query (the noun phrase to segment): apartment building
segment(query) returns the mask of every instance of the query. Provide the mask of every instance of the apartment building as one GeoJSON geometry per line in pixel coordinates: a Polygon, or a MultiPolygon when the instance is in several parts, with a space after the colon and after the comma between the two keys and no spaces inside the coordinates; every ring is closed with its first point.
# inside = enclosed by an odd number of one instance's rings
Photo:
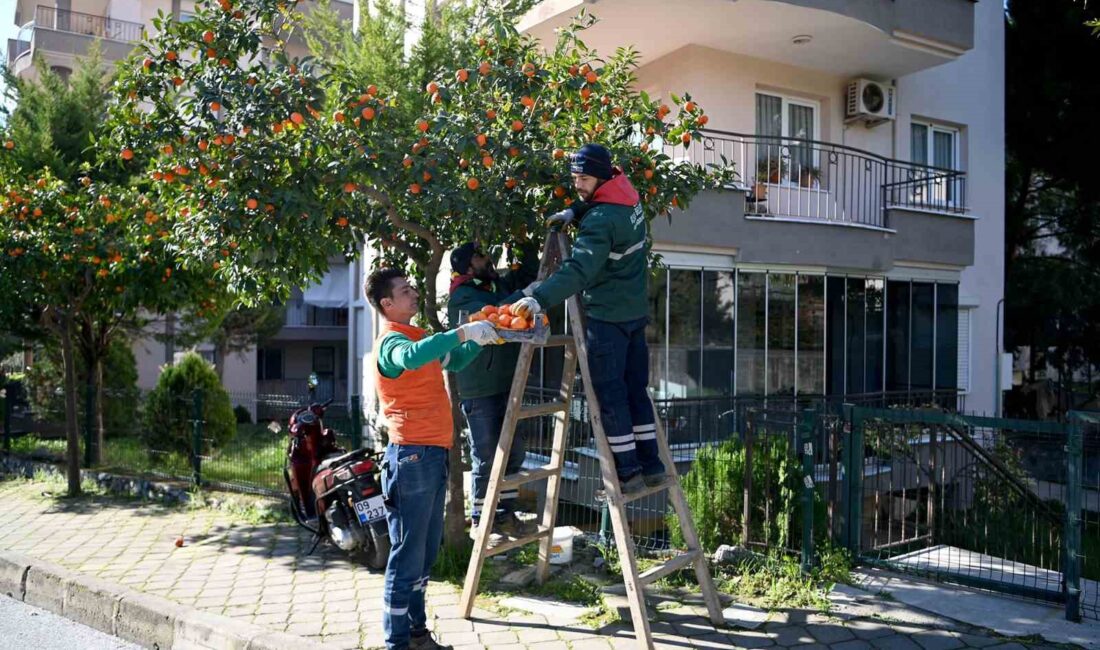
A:
{"type": "MultiPolygon", "coordinates": [[[[1000,305],[1003,296],[1004,18],[1000,3],[965,0],[677,0],[544,0],[523,19],[521,28],[546,43],[583,7],[601,19],[583,38],[602,54],[629,44],[641,51],[638,87],[657,97],[688,90],[710,115],[707,136],[690,147],[667,147],[672,157],[705,163],[723,156],[735,163],[741,178],[735,188],[698,197],[689,208],[653,222],[654,245],[668,266],[650,286],[652,387],[661,398],[698,398],[743,395],[868,397],[939,392],[940,401],[979,413],[998,408],[1000,305]]],[[[359,393],[375,320],[359,291],[365,264],[353,264],[349,343],[356,366],[350,390],[359,393]]]]}

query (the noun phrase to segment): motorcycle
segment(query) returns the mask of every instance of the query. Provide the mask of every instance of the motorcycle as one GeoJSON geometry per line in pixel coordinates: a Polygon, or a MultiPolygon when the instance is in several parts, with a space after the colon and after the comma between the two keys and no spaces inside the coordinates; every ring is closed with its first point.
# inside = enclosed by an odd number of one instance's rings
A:
{"type": "Polygon", "coordinates": [[[373,569],[385,568],[391,545],[379,476],[381,455],[367,448],[348,451],[338,446],[333,430],[324,427],[322,418],[332,399],[322,403],[314,403],[294,411],[289,418],[289,437],[283,474],[290,494],[290,510],[295,522],[315,535],[312,552],[324,538],[348,554],[352,560],[373,569]]]}

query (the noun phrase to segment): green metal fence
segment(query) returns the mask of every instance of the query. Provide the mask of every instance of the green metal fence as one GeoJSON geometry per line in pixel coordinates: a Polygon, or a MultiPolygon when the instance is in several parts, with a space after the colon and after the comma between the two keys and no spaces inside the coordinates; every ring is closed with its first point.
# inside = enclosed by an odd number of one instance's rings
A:
{"type": "Polygon", "coordinates": [[[862,562],[1019,597],[1064,604],[1068,619],[1097,618],[1096,581],[1100,579],[1100,566],[1093,550],[1100,542],[1096,531],[1082,531],[1083,522],[1095,519],[1083,502],[1082,450],[1085,427],[1075,421],[1060,423],[959,415],[935,410],[909,410],[850,407],[845,413],[846,430],[841,443],[842,471],[840,541],[862,562]]]}

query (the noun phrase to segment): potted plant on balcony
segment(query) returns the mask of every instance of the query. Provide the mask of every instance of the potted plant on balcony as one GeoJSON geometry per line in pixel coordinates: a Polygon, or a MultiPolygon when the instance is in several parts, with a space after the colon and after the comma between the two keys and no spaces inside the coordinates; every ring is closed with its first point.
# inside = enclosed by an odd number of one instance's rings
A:
{"type": "Polygon", "coordinates": [[[811,165],[799,167],[799,186],[804,188],[817,189],[820,187],[820,169],[811,165]]]}
{"type": "Polygon", "coordinates": [[[766,156],[758,159],[754,185],[752,191],[752,198],[756,201],[762,201],[766,200],[767,191],[766,184],[779,184],[784,175],[785,167],[782,163],[782,159],[778,156],[766,156]]]}

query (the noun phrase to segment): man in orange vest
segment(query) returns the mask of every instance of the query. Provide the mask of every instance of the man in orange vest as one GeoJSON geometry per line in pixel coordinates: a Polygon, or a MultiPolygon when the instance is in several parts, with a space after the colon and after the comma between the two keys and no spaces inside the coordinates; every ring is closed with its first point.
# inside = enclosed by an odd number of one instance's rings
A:
{"type": "Polygon", "coordinates": [[[366,281],[365,296],[383,318],[372,366],[381,415],[388,429],[389,442],[382,463],[382,485],[392,546],[385,574],[383,625],[387,650],[433,650],[444,648],[433,639],[426,626],[425,595],[431,569],[442,540],[444,511],[448,479],[448,452],[452,445],[453,425],[448,393],[444,385],[443,370],[460,371],[478,355],[481,346],[500,342],[494,327],[485,321],[464,324],[452,330],[429,336],[426,331],[410,324],[417,312],[419,295],[400,270],[384,268],[374,271],[366,281]]]}

